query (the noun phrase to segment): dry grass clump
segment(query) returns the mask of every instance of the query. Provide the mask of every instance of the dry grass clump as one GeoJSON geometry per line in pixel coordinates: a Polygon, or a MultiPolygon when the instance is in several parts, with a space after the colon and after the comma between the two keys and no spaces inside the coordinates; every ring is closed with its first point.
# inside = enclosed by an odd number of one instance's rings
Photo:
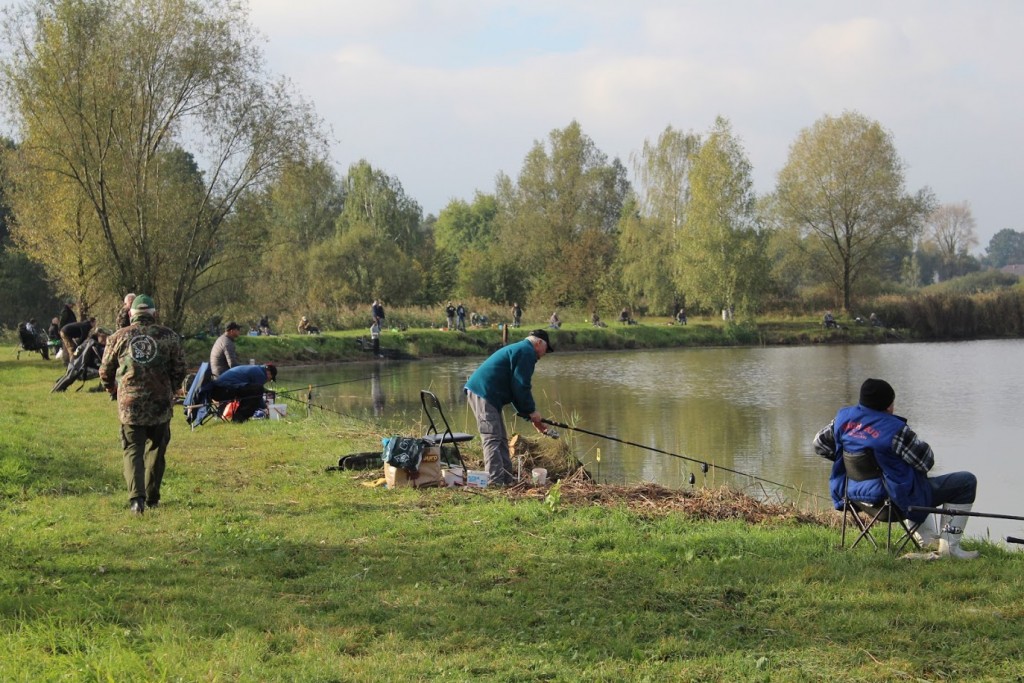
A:
{"type": "MultiPolygon", "coordinates": [[[[575,474],[561,479],[559,483],[560,503],[572,505],[597,505],[608,506],[623,505],[633,511],[646,514],[663,514],[671,512],[681,512],[691,517],[704,520],[741,519],[749,523],[790,520],[832,526],[831,512],[814,512],[802,511],[790,504],[761,501],[742,492],[726,487],[677,490],[651,483],[623,486],[594,483],[581,467],[575,474]]],[[[534,486],[526,480],[504,491],[511,498],[545,500],[551,486],[534,486]]]]}
{"type": "MultiPolygon", "coordinates": [[[[766,501],[729,487],[689,489],[672,489],[652,483],[621,486],[597,483],[572,455],[566,442],[541,437],[514,435],[509,441],[513,462],[521,470],[522,478],[519,484],[502,490],[502,494],[514,499],[528,499],[545,500],[554,481],[559,483],[559,503],[569,505],[597,505],[608,506],[623,505],[635,512],[653,515],[680,512],[697,519],[710,520],[741,519],[749,523],[790,520],[836,527],[836,514],[833,510],[817,511],[802,510],[790,503],[766,501]],[[536,466],[548,470],[549,485],[537,486],[531,482],[530,473],[536,466]]],[[[481,468],[480,462],[466,462],[472,468],[481,468]]]]}
{"type": "MultiPolygon", "coordinates": [[[[468,492],[504,496],[519,500],[546,500],[557,482],[559,504],[574,505],[624,506],[637,513],[651,516],[679,512],[693,518],[712,521],[738,519],[752,524],[793,520],[798,522],[838,527],[839,515],[833,510],[802,510],[792,503],[760,499],[740,490],[724,486],[714,488],[674,489],[651,483],[628,485],[601,484],[594,482],[590,474],[573,456],[566,442],[539,436],[516,434],[509,439],[512,460],[521,477],[519,484],[503,489],[464,489],[468,492]],[[545,468],[548,473],[548,484],[539,486],[532,483],[530,473],[535,468],[545,468]]],[[[469,469],[482,469],[482,461],[463,451],[463,457],[469,469]]],[[[375,469],[356,477],[375,479],[378,484],[383,483],[379,470],[375,469]]]]}

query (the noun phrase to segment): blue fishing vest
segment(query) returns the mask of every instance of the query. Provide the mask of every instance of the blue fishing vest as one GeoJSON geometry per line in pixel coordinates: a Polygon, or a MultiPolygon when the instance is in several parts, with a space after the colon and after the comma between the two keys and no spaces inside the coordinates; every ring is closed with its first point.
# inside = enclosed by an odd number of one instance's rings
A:
{"type": "Polygon", "coordinates": [[[852,500],[870,503],[879,503],[888,494],[897,506],[907,517],[916,522],[923,521],[928,513],[907,514],[908,506],[932,507],[932,490],[926,474],[917,470],[893,452],[892,445],[897,434],[905,425],[906,419],[885,412],[868,409],[861,405],[843,407],[836,416],[834,423],[834,435],[838,452],[830,478],[830,491],[837,509],[841,507],[843,488],[847,477],[842,457],[843,451],[856,452],[871,448],[882,471],[884,481],[878,479],[861,482],[850,481],[848,495],[852,500]]]}

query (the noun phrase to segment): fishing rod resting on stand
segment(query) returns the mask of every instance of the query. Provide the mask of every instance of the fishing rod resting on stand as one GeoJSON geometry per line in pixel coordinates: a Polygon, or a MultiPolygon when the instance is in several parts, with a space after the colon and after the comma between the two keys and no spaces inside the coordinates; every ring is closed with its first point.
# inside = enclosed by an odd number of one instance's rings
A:
{"type": "Polygon", "coordinates": [[[1018,521],[1024,521],[1024,516],[1018,516],[970,511],[960,511],[962,510],[953,511],[943,508],[916,506],[908,506],[908,511],[912,512],[916,511],[921,512],[925,512],[930,514],[951,515],[990,518],[1002,519],[1018,521]]]}
{"type": "MultiPolygon", "coordinates": [[[[666,455],[699,464],[704,477],[706,487],[706,476],[709,469],[709,462],[686,456],[657,448],[577,427],[564,423],[542,418],[541,422],[548,425],[581,433],[666,455]]],[[[795,486],[778,482],[726,467],[713,465],[717,469],[761,482],[767,483],[777,487],[790,489],[819,498],[823,498],[816,494],[802,490],[795,486]]],[[[691,480],[691,486],[695,483],[691,480]]]]}
{"type": "MultiPolygon", "coordinates": [[[[1018,516],[1002,514],[956,510],[955,515],[974,517],[1001,519],[1019,521],[1024,521],[1024,516],[1018,516]]],[[[924,512],[931,514],[948,515],[953,514],[953,511],[942,508],[918,506],[908,506],[908,511],[913,512],[913,511],[924,512]]],[[[1024,544],[1024,539],[1008,536],[1005,539],[1007,543],[1024,544]]]]}

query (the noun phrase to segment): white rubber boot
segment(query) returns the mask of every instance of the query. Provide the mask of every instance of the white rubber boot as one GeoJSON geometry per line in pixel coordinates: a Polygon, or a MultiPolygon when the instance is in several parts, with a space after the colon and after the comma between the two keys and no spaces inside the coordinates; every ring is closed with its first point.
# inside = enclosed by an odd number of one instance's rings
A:
{"type": "Polygon", "coordinates": [[[957,515],[956,512],[969,512],[972,508],[972,504],[947,504],[943,507],[952,514],[942,516],[943,527],[939,543],[939,555],[943,557],[952,557],[958,559],[975,559],[980,554],[976,551],[965,551],[960,548],[960,543],[968,517],[964,515],[957,515]]]}
{"type": "Polygon", "coordinates": [[[927,519],[920,525],[914,533],[914,536],[921,549],[936,549],[940,538],[938,532],[937,534],[933,515],[929,515],[927,519]]]}

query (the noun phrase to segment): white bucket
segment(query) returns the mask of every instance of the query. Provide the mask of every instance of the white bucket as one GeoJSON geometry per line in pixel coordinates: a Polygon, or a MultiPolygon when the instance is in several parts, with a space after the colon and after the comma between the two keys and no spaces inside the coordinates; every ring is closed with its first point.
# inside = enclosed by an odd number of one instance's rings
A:
{"type": "Polygon", "coordinates": [[[279,420],[287,415],[287,404],[276,404],[276,403],[268,406],[269,415],[271,420],[279,420]]]}
{"type": "Polygon", "coordinates": [[[547,470],[544,468],[534,468],[532,471],[532,480],[533,484],[541,486],[545,485],[547,482],[547,470]]]}

